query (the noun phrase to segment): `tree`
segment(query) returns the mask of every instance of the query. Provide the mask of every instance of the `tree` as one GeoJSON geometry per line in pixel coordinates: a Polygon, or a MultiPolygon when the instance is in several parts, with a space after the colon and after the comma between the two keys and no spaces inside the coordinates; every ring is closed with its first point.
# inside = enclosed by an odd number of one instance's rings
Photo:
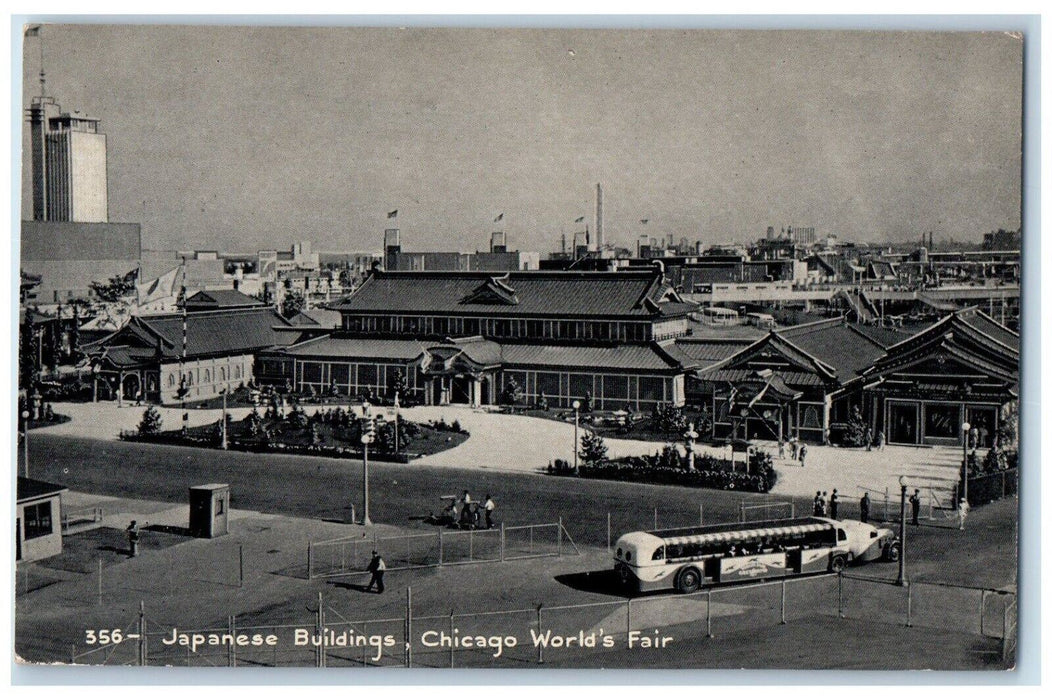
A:
{"type": "Polygon", "coordinates": [[[666,438],[674,436],[678,437],[688,428],[688,420],[682,408],[668,403],[659,403],[653,410],[651,416],[651,425],[653,430],[663,433],[666,438]]]}
{"type": "Polygon", "coordinates": [[[867,427],[857,404],[852,409],[849,419],[846,426],[843,441],[844,446],[851,447],[861,447],[866,445],[866,433],[867,427]]]}
{"type": "Polygon", "coordinates": [[[157,408],[151,405],[147,407],[138,426],[138,434],[141,436],[147,436],[159,433],[162,425],[162,420],[157,408]]]}
{"type": "Polygon", "coordinates": [[[581,460],[586,464],[596,464],[606,461],[608,453],[608,449],[602,437],[596,433],[587,430],[582,438],[582,445],[579,454],[581,460]]]}
{"type": "Polygon", "coordinates": [[[501,402],[506,404],[513,405],[517,403],[522,398],[522,392],[518,383],[514,378],[509,376],[505,381],[504,387],[501,394],[501,402]]]}
{"type": "Polygon", "coordinates": [[[90,283],[89,287],[93,295],[102,302],[112,303],[117,302],[129,296],[135,292],[136,271],[133,271],[126,275],[119,275],[111,277],[107,282],[103,283],[94,281],[90,283]]]}
{"type": "Polygon", "coordinates": [[[290,319],[302,310],[305,306],[305,298],[303,293],[297,290],[290,289],[285,294],[281,306],[281,315],[287,319],[290,319]]]}
{"type": "Polygon", "coordinates": [[[408,381],[405,373],[401,370],[397,370],[389,381],[388,392],[392,401],[397,395],[400,403],[404,403],[406,399],[408,391],[408,381]]]}
{"type": "Polygon", "coordinates": [[[38,362],[37,337],[30,319],[31,312],[26,311],[25,318],[20,327],[19,342],[19,384],[20,388],[28,390],[32,389],[38,378],[40,368],[38,362]]]}

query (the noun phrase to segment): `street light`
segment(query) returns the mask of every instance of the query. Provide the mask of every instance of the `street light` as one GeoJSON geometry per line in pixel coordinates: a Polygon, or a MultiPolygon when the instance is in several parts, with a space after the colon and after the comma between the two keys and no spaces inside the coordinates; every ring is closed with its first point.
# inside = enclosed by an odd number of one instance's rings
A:
{"type": "Polygon", "coordinates": [[[227,416],[227,388],[221,389],[222,401],[221,426],[221,449],[226,450],[228,449],[227,416]]]}
{"type": "Polygon", "coordinates": [[[98,376],[101,370],[101,364],[94,364],[91,369],[93,377],[93,403],[97,403],[98,399],[98,376]]]}
{"type": "Polygon", "coordinates": [[[963,495],[962,500],[967,504],[968,498],[968,453],[969,431],[971,427],[969,423],[966,422],[962,424],[962,445],[963,465],[962,469],[963,477],[963,495]]]}
{"type": "Polygon", "coordinates": [[[899,481],[901,489],[900,510],[900,526],[899,530],[900,546],[900,550],[898,576],[896,583],[900,586],[909,586],[906,574],[906,511],[907,489],[908,487],[905,475],[899,477],[899,481]]]}
{"type": "Polygon", "coordinates": [[[575,413],[574,434],[574,444],[573,453],[574,473],[579,474],[578,457],[578,447],[579,417],[580,401],[574,400],[572,404],[575,413]]]}
{"type": "Polygon", "coordinates": [[[369,403],[364,401],[362,405],[363,417],[363,429],[361,437],[361,442],[363,446],[363,518],[362,522],[363,526],[371,526],[372,524],[369,514],[369,483],[368,460],[368,446],[373,441],[373,437],[367,430],[369,403]]]}
{"type": "Polygon", "coordinates": [[[21,414],[23,421],[24,466],[25,478],[29,478],[29,460],[28,437],[30,412],[27,410],[23,410],[21,414]]]}

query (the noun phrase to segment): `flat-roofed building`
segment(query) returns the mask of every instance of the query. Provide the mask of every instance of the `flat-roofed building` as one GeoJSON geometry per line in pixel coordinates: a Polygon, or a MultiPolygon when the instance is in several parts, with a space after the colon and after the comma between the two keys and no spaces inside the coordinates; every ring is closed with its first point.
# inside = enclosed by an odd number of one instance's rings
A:
{"type": "Polygon", "coordinates": [[[61,485],[24,477],[18,477],[17,482],[16,527],[16,561],[36,561],[62,553],[62,495],[69,489],[61,485]]]}

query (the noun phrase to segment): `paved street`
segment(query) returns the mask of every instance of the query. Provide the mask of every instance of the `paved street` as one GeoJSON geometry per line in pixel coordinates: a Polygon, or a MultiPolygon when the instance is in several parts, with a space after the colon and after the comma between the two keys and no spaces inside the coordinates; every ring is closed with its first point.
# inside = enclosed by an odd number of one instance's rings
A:
{"type": "MultiPolygon", "coordinates": [[[[949,504],[959,468],[960,452],[955,448],[889,446],[880,451],[809,445],[805,467],[792,460],[774,460],[780,479],[773,493],[797,497],[813,496],[816,490],[831,491],[835,487],[846,497],[858,497],[866,488],[881,495],[887,488],[894,498],[899,489],[899,477],[905,474],[911,487],[921,488],[926,501],[933,493],[940,504],[949,504]]],[[[423,466],[477,468],[536,473],[554,459],[572,460],[574,424],[532,417],[502,414],[459,406],[422,406],[401,410],[406,418],[420,422],[442,418],[450,422],[456,419],[472,435],[467,441],[452,449],[415,460],[413,464],[423,466]]],[[[115,403],[83,404],[55,404],[56,412],[71,416],[70,422],[32,432],[100,439],[116,439],[120,430],[135,430],[144,408],[132,406],[117,407],[115,403]]],[[[607,439],[609,453],[614,457],[652,453],[662,448],[663,442],[607,439]]],[[[189,423],[193,427],[217,421],[222,413],[219,409],[201,410],[189,409],[189,423]]],[[[165,429],[181,425],[180,408],[160,408],[165,429]]],[[[725,456],[726,450],[698,444],[695,453],[725,456]]],[[[228,411],[237,420],[251,412],[247,407],[228,411]]],[[[774,455],[777,451],[774,443],[760,443],[774,455]]]]}

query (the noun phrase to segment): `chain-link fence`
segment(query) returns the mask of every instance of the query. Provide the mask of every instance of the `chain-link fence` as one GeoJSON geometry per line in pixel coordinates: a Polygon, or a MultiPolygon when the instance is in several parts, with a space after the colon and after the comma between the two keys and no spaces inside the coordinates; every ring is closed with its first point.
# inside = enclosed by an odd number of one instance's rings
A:
{"type": "Polygon", "coordinates": [[[312,666],[316,667],[383,666],[446,668],[526,667],[546,663],[573,665],[590,653],[615,648],[661,648],[667,641],[692,639],[701,644],[720,644],[720,638],[745,635],[787,624],[811,624],[820,619],[868,621],[887,630],[915,628],[954,632],[971,639],[990,640],[989,650],[1006,669],[1014,663],[1017,629],[1017,600],[1014,591],[968,587],[934,582],[914,582],[901,587],[893,580],[868,578],[850,574],[822,574],[813,576],[711,588],[687,595],[653,595],[568,605],[544,605],[498,610],[417,614],[410,589],[406,589],[402,614],[379,619],[358,619],[329,604],[320,592],[300,620],[248,625],[252,618],[230,616],[223,625],[185,631],[155,619],[143,603],[121,632],[112,630],[69,650],[72,663],[183,666],[312,666]]]}
{"type": "Polygon", "coordinates": [[[435,533],[405,534],[383,537],[350,537],[307,543],[307,579],[333,577],[366,572],[373,551],[381,553],[388,570],[400,570],[540,557],[557,557],[566,554],[580,554],[561,521],[510,527],[502,523],[497,528],[477,530],[459,530],[439,529],[435,533]]]}

